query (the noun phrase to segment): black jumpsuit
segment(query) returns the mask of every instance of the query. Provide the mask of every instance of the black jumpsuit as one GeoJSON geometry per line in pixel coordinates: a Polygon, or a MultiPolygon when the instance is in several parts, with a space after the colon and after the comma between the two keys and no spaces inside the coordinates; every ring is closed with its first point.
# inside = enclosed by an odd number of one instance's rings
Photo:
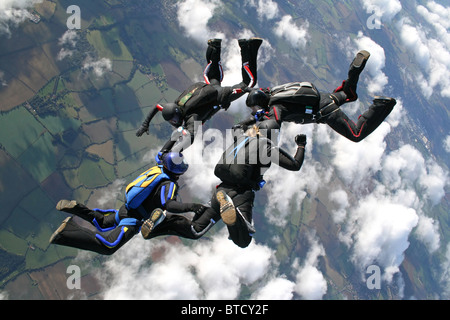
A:
{"type": "Polygon", "coordinates": [[[217,192],[222,190],[231,198],[238,214],[236,224],[232,226],[227,226],[232,241],[241,248],[248,247],[252,239],[252,235],[255,231],[251,224],[255,192],[261,188],[264,172],[274,163],[290,171],[299,171],[304,161],[304,146],[299,146],[294,156],[289,155],[285,150],[273,145],[271,141],[262,137],[248,137],[241,134],[235,141],[224,153],[215,170],[215,175],[223,181],[217,187],[211,199],[211,207],[198,217],[194,217],[192,222],[183,216],[173,216],[156,226],[150,235],[154,237],[168,234],[175,235],[180,235],[187,238],[197,239],[204,235],[215,223],[221,219],[220,212],[220,206],[216,197],[217,192]]]}
{"type": "MultiPolygon", "coordinates": [[[[182,126],[184,130],[173,134],[171,139],[164,145],[161,151],[168,151],[181,152],[193,143],[198,126],[203,124],[222,108],[227,110],[231,103],[245,94],[244,89],[251,88],[257,83],[257,58],[258,50],[262,40],[255,38],[249,40],[243,39],[239,40],[242,60],[242,82],[232,86],[220,86],[223,79],[223,72],[221,64],[221,50],[220,43],[209,42],[206,54],[207,64],[204,74],[205,82],[197,83],[193,84],[190,88],[201,86],[201,90],[196,90],[193,95],[209,95],[206,104],[198,105],[189,101],[185,105],[183,111],[182,126]]],[[[148,130],[148,126],[152,119],[164,105],[153,106],[141,127],[148,130]]],[[[143,132],[140,128],[136,134],[140,136],[143,132]]],[[[195,101],[194,97],[190,97],[191,101],[195,101]]],[[[188,88],[185,92],[190,92],[188,88]]],[[[202,100],[198,96],[197,100],[202,100]]],[[[185,94],[183,93],[179,99],[185,94]]]]}
{"type": "Polygon", "coordinates": [[[376,97],[369,109],[359,116],[356,123],[351,120],[342,110],[340,106],[347,102],[347,96],[343,91],[330,93],[323,93],[318,91],[313,84],[306,82],[281,85],[275,88],[284,87],[291,85],[303,85],[304,90],[302,94],[297,96],[294,104],[279,102],[270,100],[269,109],[265,114],[258,119],[254,117],[239,123],[245,127],[259,122],[259,125],[266,120],[276,120],[267,123],[266,129],[279,128],[283,122],[291,122],[299,124],[318,123],[326,123],[335,131],[341,135],[354,142],[360,142],[375,130],[385,119],[389,115],[396,103],[394,98],[376,97]]]}

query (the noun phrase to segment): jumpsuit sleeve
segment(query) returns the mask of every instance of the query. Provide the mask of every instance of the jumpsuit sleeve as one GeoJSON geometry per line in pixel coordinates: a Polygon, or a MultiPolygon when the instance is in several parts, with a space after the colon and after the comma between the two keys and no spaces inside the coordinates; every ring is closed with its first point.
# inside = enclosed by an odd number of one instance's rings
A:
{"type": "Polygon", "coordinates": [[[287,153],[288,152],[281,148],[275,148],[278,150],[279,154],[279,166],[290,171],[299,171],[301,168],[304,160],[304,156],[305,150],[303,146],[299,146],[297,149],[296,153],[293,157],[287,153]]]}
{"type": "Polygon", "coordinates": [[[150,123],[153,118],[157,113],[159,111],[157,107],[155,106],[153,106],[150,110],[146,118],[142,124],[143,126],[148,128],[150,123]]]}
{"type": "Polygon", "coordinates": [[[178,191],[178,186],[175,182],[167,181],[162,184],[160,190],[160,197],[161,201],[162,209],[169,211],[173,213],[180,213],[196,211],[198,204],[192,203],[182,203],[176,200],[178,191]]]}

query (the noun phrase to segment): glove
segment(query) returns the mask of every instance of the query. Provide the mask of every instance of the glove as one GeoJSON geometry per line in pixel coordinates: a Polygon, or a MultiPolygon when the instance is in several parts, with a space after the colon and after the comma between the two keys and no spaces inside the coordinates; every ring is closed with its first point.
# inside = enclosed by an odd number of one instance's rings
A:
{"type": "Polygon", "coordinates": [[[295,141],[298,146],[304,146],[302,147],[306,146],[307,142],[307,138],[306,135],[302,134],[295,136],[295,141]]]}
{"type": "Polygon", "coordinates": [[[149,134],[149,127],[145,125],[141,125],[139,129],[137,130],[136,135],[138,137],[142,136],[145,132],[148,136],[149,134]]]}
{"type": "Polygon", "coordinates": [[[203,205],[199,204],[193,204],[191,208],[191,211],[195,213],[193,220],[195,220],[197,219],[206,211],[207,207],[203,205]]]}

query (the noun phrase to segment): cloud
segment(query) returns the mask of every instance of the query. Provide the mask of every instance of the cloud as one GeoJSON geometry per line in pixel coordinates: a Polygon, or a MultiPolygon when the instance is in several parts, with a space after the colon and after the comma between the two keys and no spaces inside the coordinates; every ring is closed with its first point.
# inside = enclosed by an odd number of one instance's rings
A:
{"type": "Polygon", "coordinates": [[[35,4],[40,3],[44,0],[2,0],[0,3],[0,35],[5,34],[10,37],[11,31],[10,27],[18,25],[31,17],[31,14],[28,10],[35,4]]]}
{"type": "Polygon", "coordinates": [[[103,190],[101,191],[100,196],[96,201],[99,207],[102,208],[109,206],[110,207],[114,207],[116,200],[119,196],[121,193],[123,188],[126,181],[125,179],[117,179],[109,186],[103,190]]]}
{"type": "Polygon", "coordinates": [[[299,269],[296,278],[295,292],[301,296],[304,300],[316,300],[321,299],[327,293],[327,283],[321,271],[317,268],[318,262],[318,258],[325,255],[325,251],[322,245],[320,245],[314,235],[308,234],[308,239],[311,245],[303,265],[299,269]]]}
{"type": "Polygon", "coordinates": [[[224,33],[212,31],[208,26],[208,22],[213,16],[215,11],[223,4],[218,0],[185,0],[178,3],[177,19],[179,24],[185,31],[187,36],[188,36],[200,43],[204,43],[205,39],[216,38],[224,38],[224,33]]]}
{"type": "Polygon", "coordinates": [[[402,10],[402,6],[399,0],[362,0],[362,6],[366,9],[368,13],[374,13],[385,20],[389,21],[395,16],[402,10]]]}
{"type": "Polygon", "coordinates": [[[408,18],[403,18],[396,24],[400,34],[400,40],[412,54],[419,65],[419,70],[411,71],[423,93],[428,99],[434,92],[438,88],[442,97],[450,97],[450,79],[448,75],[450,71],[450,35],[448,18],[450,15],[450,7],[445,7],[433,1],[429,1],[425,6],[421,5],[417,6],[417,13],[424,18],[424,23],[418,25],[414,23],[408,18]]]}
{"type": "MultiPolygon", "coordinates": [[[[367,89],[371,95],[377,94],[381,95],[385,88],[388,83],[388,78],[382,70],[384,69],[386,60],[384,49],[378,44],[370,38],[362,34],[362,32],[359,32],[357,38],[354,40],[356,45],[357,51],[361,50],[365,50],[369,51],[371,55],[367,63],[365,70],[370,75],[370,79],[367,85],[367,89]]],[[[352,53],[354,58],[355,52],[352,53]]]]}
{"type": "Polygon", "coordinates": [[[94,60],[91,56],[88,56],[83,63],[82,70],[87,71],[93,71],[96,76],[100,78],[101,77],[107,72],[113,71],[112,70],[112,62],[110,59],[106,58],[102,58],[98,60],[94,60]]]}
{"type": "Polygon", "coordinates": [[[143,299],[156,300],[185,299],[189,300],[204,299],[234,299],[238,298],[243,285],[251,285],[263,280],[268,271],[274,266],[274,252],[266,246],[258,245],[253,242],[246,249],[242,249],[232,244],[228,239],[227,230],[224,228],[209,241],[197,241],[188,246],[181,243],[170,243],[164,240],[157,239],[146,241],[138,236],[127,244],[113,256],[108,259],[97,276],[105,285],[103,293],[105,299],[143,299]]]}
{"type": "Polygon", "coordinates": [[[419,221],[416,232],[419,237],[422,241],[422,242],[426,244],[430,253],[434,253],[439,249],[440,245],[439,222],[432,219],[432,218],[424,216],[420,216],[419,221]]]}
{"type": "Polygon", "coordinates": [[[67,30],[61,37],[58,41],[58,44],[62,47],[60,51],[57,56],[57,60],[62,60],[73,55],[77,42],[79,38],[78,33],[74,30],[67,30]]]}
{"type": "Polygon", "coordinates": [[[5,74],[4,72],[0,70],[0,87],[4,87],[8,86],[7,82],[4,79],[5,74]]]}
{"type": "Polygon", "coordinates": [[[447,135],[446,138],[445,138],[443,143],[445,151],[449,153],[450,153],[450,135],[447,135]]]}
{"type": "Polygon", "coordinates": [[[284,15],[280,21],[275,24],[274,33],[279,37],[283,38],[289,42],[293,47],[298,48],[304,48],[306,45],[309,39],[308,29],[309,25],[308,21],[305,21],[301,26],[297,26],[297,25],[293,20],[292,16],[288,15],[284,15]]]}
{"type": "Polygon", "coordinates": [[[279,11],[278,4],[275,2],[271,0],[246,0],[244,3],[248,6],[255,8],[256,8],[258,17],[261,20],[270,20],[274,19],[279,16],[279,11]]]}
{"type": "Polygon", "coordinates": [[[408,238],[413,229],[417,225],[419,218],[417,213],[410,203],[404,203],[405,199],[385,192],[386,190],[380,185],[373,193],[364,198],[359,200],[356,208],[354,208],[350,214],[352,220],[348,226],[353,232],[353,251],[351,259],[361,270],[365,270],[370,264],[378,264],[384,268],[384,278],[389,283],[392,281],[393,275],[399,271],[399,267],[403,260],[405,251],[409,246],[408,238]]]}
{"type": "Polygon", "coordinates": [[[293,294],[295,286],[295,283],[289,280],[284,277],[278,277],[273,279],[272,279],[265,284],[265,286],[259,289],[252,294],[251,299],[256,300],[290,300],[293,298],[293,294]]]}

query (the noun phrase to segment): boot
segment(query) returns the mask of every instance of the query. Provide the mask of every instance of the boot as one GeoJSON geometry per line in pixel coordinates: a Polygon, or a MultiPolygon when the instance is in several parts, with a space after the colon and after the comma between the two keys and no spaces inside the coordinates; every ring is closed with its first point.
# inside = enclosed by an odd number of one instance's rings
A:
{"type": "Polygon", "coordinates": [[[79,204],[74,200],[68,201],[70,200],[61,200],[57,203],[56,208],[57,210],[76,215],[85,220],[91,222],[95,217],[95,216],[92,210],[81,204],[79,204]]]}
{"type": "Polygon", "coordinates": [[[145,220],[142,226],[141,227],[141,233],[144,239],[149,239],[149,236],[153,229],[165,219],[166,215],[166,213],[162,210],[158,208],[151,213],[151,214],[149,219],[145,220]]]}
{"type": "Polygon", "coordinates": [[[359,51],[350,65],[348,73],[348,79],[343,81],[342,85],[333,91],[336,92],[343,91],[347,96],[346,102],[356,101],[358,99],[357,90],[357,84],[359,80],[359,76],[364,69],[367,62],[370,56],[370,52],[363,50],[359,51]]]}
{"type": "Polygon", "coordinates": [[[242,71],[243,82],[249,87],[252,88],[257,82],[257,61],[258,51],[263,41],[261,38],[252,38],[248,39],[239,39],[238,43],[240,47],[243,66],[242,71]]]}
{"type": "Polygon", "coordinates": [[[52,244],[58,244],[58,240],[61,238],[61,234],[68,224],[69,224],[73,217],[69,217],[65,219],[60,226],[52,235],[49,240],[49,243],[52,244]]]}
{"type": "Polygon", "coordinates": [[[223,191],[218,191],[216,195],[216,197],[220,205],[220,214],[223,221],[227,226],[233,226],[236,222],[236,211],[233,203],[231,198],[223,191]]]}
{"type": "Polygon", "coordinates": [[[212,61],[220,61],[221,48],[221,44],[222,40],[220,39],[209,39],[208,41],[208,45],[206,53],[206,60],[208,64],[212,61]]]}

